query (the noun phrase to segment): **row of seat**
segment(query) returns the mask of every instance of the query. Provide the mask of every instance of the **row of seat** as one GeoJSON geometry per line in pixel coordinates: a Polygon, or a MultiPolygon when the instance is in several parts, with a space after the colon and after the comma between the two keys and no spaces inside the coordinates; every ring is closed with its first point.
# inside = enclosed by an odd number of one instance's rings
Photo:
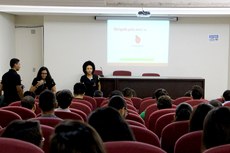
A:
{"type": "MultiPolygon", "coordinates": [[[[132,74],[132,72],[131,71],[123,70],[115,70],[117,71],[113,71],[113,76],[131,76],[132,74]]],[[[161,75],[158,73],[143,73],[142,76],[155,76],[159,77],[161,75]]],[[[101,70],[96,70],[95,69],[94,74],[101,76],[105,76],[103,74],[103,71],[101,70]]]]}

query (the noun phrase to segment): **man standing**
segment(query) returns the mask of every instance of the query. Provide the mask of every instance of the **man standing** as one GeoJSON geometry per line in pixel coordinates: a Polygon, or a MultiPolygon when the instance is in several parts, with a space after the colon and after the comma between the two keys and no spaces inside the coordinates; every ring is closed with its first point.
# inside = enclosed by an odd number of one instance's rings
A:
{"type": "Polygon", "coordinates": [[[0,87],[0,94],[3,90],[4,94],[3,106],[4,105],[8,105],[12,102],[19,101],[23,96],[23,89],[21,83],[21,78],[17,71],[19,71],[20,67],[20,60],[15,58],[14,58],[10,60],[10,65],[11,69],[2,76],[2,79],[0,87]]]}

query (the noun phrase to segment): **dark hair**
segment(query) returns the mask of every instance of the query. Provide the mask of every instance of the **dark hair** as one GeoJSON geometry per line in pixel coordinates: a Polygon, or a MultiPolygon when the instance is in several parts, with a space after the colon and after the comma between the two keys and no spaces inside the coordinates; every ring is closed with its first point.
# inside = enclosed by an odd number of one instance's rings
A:
{"type": "Polygon", "coordinates": [[[103,92],[99,90],[96,90],[93,95],[93,97],[103,97],[103,92]]]}
{"type": "Polygon", "coordinates": [[[101,137],[104,142],[111,141],[134,141],[135,139],[131,130],[126,122],[121,116],[118,111],[111,107],[104,107],[96,110],[90,115],[88,119],[88,123],[93,127],[94,127],[101,137]]]}
{"type": "Polygon", "coordinates": [[[26,96],[30,96],[34,98],[36,97],[35,93],[30,91],[25,91],[23,95],[25,97],[26,96]]]}
{"type": "Polygon", "coordinates": [[[222,106],[222,102],[221,102],[218,100],[214,99],[215,100],[208,101],[210,102],[208,103],[214,107],[218,107],[222,106]]]}
{"type": "Polygon", "coordinates": [[[10,67],[13,68],[16,63],[17,65],[20,61],[20,60],[16,58],[12,58],[10,61],[10,67]]]}
{"type": "Polygon", "coordinates": [[[86,88],[84,84],[79,82],[80,83],[76,83],[74,86],[73,91],[74,89],[74,94],[77,95],[82,95],[86,92],[86,88]]]}
{"type": "Polygon", "coordinates": [[[187,97],[191,97],[191,92],[193,91],[189,90],[185,92],[184,96],[187,97]]]}
{"type": "Polygon", "coordinates": [[[160,88],[156,90],[155,90],[152,98],[154,99],[155,97],[157,101],[159,97],[164,95],[168,95],[168,93],[165,89],[161,88],[160,88]]]}
{"type": "Polygon", "coordinates": [[[225,90],[223,94],[224,101],[230,101],[230,90],[225,90]]]}
{"type": "Polygon", "coordinates": [[[123,97],[116,95],[112,97],[109,101],[108,106],[111,107],[116,108],[114,109],[119,110],[125,107],[126,109],[126,103],[123,97]]]}
{"type": "Polygon", "coordinates": [[[193,99],[201,99],[203,96],[203,88],[198,85],[194,85],[192,88],[192,90],[191,94],[193,99]]]}
{"type": "Polygon", "coordinates": [[[70,90],[63,90],[61,91],[56,94],[56,96],[58,104],[59,107],[63,109],[65,109],[69,107],[72,101],[73,97],[73,96],[70,90]]]}
{"type": "Polygon", "coordinates": [[[190,115],[191,115],[193,109],[191,105],[187,103],[183,102],[184,103],[179,104],[176,109],[175,117],[175,121],[179,121],[188,120],[190,119],[190,115]]]}
{"type": "Polygon", "coordinates": [[[43,66],[43,67],[40,68],[37,74],[37,77],[35,77],[39,80],[40,80],[43,78],[41,77],[42,71],[45,71],[43,70],[47,71],[47,75],[45,80],[48,81],[50,81],[52,78],[48,69],[48,68],[43,66]]]}
{"type": "Polygon", "coordinates": [[[227,107],[218,107],[220,108],[216,108],[210,111],[209,112],[205,118],[204,122],[203,135],[203,147],[206,149],[221,145],[228,144],[230,143],[230,109],[227,107]]]}
{"type": "Polygon", "coordinates": [[[118,95],[122,97],[124,97],[121,91],[117,90],[114,90],[110,93],[109,98],[110,98],[116,95],[118,95]]]}
{"type": "Polygon", "coordinates": [[[56,102],[56,99],[54,93],[49,90],[45,90],[40,94],[39,99],[39,106],[43,112],[54,110],[56,102]]]}
{"type": "Polygon", "coordinates": [[[102,140],[101,139],[97,132],[89,125],[78,121],[66,120],[61,123],[55,128],[55,132],[51,138],[50,149],[50,153],[105,153],[105,151],[102,140]]]}
{"type": "Polygon", "coordinates": [[[193,111],[190,118],[190,132],[194,131],[203,130],[203,123],[205,118],[207,114],[207,113],[214,107],[209,104],[201,103],[203,104],[199,104],[193,111]]]}
{"type": "Polygon", "coordinates": [[[31,96],[27,96],[23,97],[23,99],[21,101],[21,106],[27,108],[31,110],[33,107],[34,109],[35,99],[31,96]]]}
{"type": "MultiPolygon", "coordinates": [[[[37,146],[41,147],[42,137],[42,135],[39,122],[34,120],[14,120],[7,126],[1,136],[1,137],[12,138],[21,140],[32,143],[33,144],[37,146]]],[[[17,152],[16,149],[15,152],[17,152]]]]}
{"type": "Polygon", "coordinates": [[[134,94],[133,90],[134,92],[134,90],[128,87],[127,87],[123,89],[122,92],[124,96],[124,97],[128,97],[129,98],[134,97],[133,93],[134,94]]]}
{"type": "Polygon", "coordinates": [[[94,74],[95,68],[95,64],[91,61],[87,61],[83,64],[82,69],[83,67],[83,71],[86,75],[87,74],[86,69],[86,67],[90,65],[91,67],[92,65],[93,72],[92,70],[92,74],[94,74]]]}
{"type": "Polygon", "coordinates": [[[157,108],[160,109],[172,108],[172,100],[169,96],[165,95],[161,96],[160,96],[157,102],[157,108]]]}

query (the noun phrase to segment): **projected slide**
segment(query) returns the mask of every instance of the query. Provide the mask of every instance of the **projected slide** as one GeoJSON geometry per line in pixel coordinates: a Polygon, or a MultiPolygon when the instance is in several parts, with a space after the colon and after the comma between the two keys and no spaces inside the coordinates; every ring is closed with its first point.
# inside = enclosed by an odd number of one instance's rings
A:
{"type": "Polygon", "coordinates": [[[147,20],[149,21],[131,20],[107,20],[107,59],[108,63],[131,63],[144,64],[142,63],[151,64],[167,64],[168,62],[169,28],[169,21],[153,21],[147,20]]]}

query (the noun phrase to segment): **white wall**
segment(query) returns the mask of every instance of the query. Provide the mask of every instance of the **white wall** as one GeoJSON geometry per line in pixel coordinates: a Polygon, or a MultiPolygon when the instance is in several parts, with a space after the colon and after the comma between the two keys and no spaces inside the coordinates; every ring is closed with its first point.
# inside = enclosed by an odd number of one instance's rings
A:
{"type": "MultiPolygon", "coordinates": [[[[0,77],[10,68],[9,63],[10,59],[14,57],[15,55],[15,40],[14,25],[15,27],[14,21],[14,17],[13,15],[9,15],[4,13],[0,13],[0,77]]],[[[1,77],[0,79],[1,81],[1,77]]]]}
{"type": "Polygon", "coordinates": [[[171,23],[170,30],[170,39],[169,62],[168,67],[158,67],[148,66],[144,67],[138,66],[120,66],[108,65],[106,62],[106,21],[95,21],[93,17],[78,17],[44,16],[44,65],[49,68],[57,84],[57,88],[61,89],[65,88],[72,89],[74,83],[79,81],[80,77],[82,74],[82,65],[84,61],[89,60],[94,61],[98,70],[101,66],[105,75],[111,75],[114,69],[127,69],[132,71],[134,76],[139,76],[144,72],[157,72],[164,76],[204,77],[206,81],[206,98],[209,99],[219,97],[228,86],[228,68],[229,46],[229,19],[223,18],[183,18],[176,22],[171,23]],[[219,41],[211,42],[208,39],[209,34],[219,34],[219,41]]]}

